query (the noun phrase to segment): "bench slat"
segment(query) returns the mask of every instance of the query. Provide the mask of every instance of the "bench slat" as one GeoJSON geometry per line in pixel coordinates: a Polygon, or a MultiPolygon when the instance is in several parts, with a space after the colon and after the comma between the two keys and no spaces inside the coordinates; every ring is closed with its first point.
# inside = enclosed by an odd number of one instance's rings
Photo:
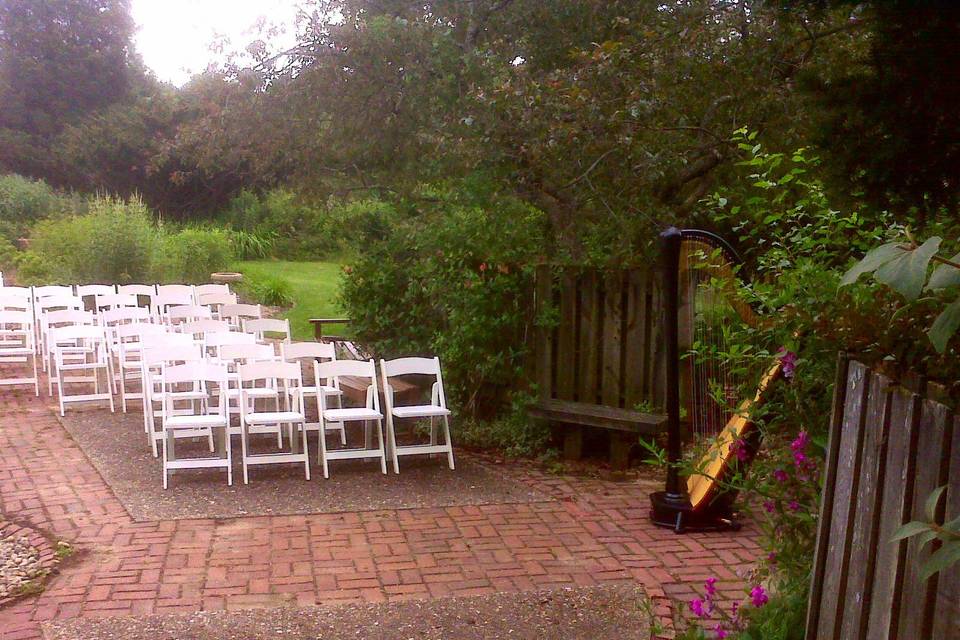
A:
{"type": "Polygon", "coordinates": [[[654,434],[663,431],[666,416],[593,404],[556,400],[542,400],[532,406],[528,412],[533,416],[551,421],[644,434],[654,434]]]}

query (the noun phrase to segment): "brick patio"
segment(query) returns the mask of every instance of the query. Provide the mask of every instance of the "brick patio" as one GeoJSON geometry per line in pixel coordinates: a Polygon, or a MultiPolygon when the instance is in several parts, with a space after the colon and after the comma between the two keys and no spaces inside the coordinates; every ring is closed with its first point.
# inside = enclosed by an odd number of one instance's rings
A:
{"type": "Polygon", "coordinates": [[[664,622],[670,619],[672,603],[685,601],[699,591],[705,578],[717,575],[721,595],[739,599],[743,593],[743,576],[759,552],[755,532],[749,525],[742,532],[678,536],[650,525],[646,516],[648,486],[544,475],[527,468],[515,472],[555,500],[533,503],[224,519],[200,519],[135,523],[48,407],[49,399],[9,390],[0,392],[0,509],[12,520],[38,528],[74,546],[79,553],[67,560],[41,595],[22,599],[0,610],[0,640],[40,638],[42,621],[83,616],[124,616],[287,605],[320,605],[352,601],[376,602],[634,581],[642,585],[664,622]]]}

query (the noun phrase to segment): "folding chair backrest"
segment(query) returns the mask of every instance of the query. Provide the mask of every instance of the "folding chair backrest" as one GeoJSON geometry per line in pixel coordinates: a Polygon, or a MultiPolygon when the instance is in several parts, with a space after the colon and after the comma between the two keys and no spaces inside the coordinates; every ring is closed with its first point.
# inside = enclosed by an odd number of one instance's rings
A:
{"type": "Polygon", "coordinates": [[[151,297],[156,295],[156,285],[135,284],[117,285],[117,293],[123,295],[146,296],[151,297]]]}
{"type": "Polygon", "coordinates": [[[307,360],[336,360],[336,349],[334,343],[312,342],[291,342],[281,344],[281,353],[282,359],[289,362],[307,360]]]}
{"type": "Polygon", "coordinates": [[[201,360],[186,362],[182,364],[165,365],[162,370],[164,385],[181,384],[187,382],[213,382],[225,388],[228,377],[228,371],[226,365],[206,362],[201,360]]]}
{"type": "Polygon", "coordinates": [[[167,309],[166,316],[171,322],[203,319],[212,319],[212,311],[207,307],[190,304],[188,305],[172,306],[167,309]]]}
{"type": "Polygon", "coordinates": [[[415,374],[437,376],[440,372],[439,358],[407,357],[387,361],[381,360],[381,369],[385,377],[390,377],[415,374]]]}
{"type": "Polygon", "coordinates": [[[21,310],[2,309],[0,312],[0,327],[7,331],[32,331],[33,317],[29,311],[21,310]],[[19,329],[15,329],[12,327],[19,327],[19,329]]]}
{"type": "Polygon", "coordinates": [[[224,332],[214,332],[205,334],[205,343],[207,347],[215,348],[219,348],[225,345],[242,344],[256,344],[256,337],[251,334],[247,334],[233,331],[226,331],[224,332]]]}
{"type": "Polygon", "coordinates": [[[105,333],[103,327],[93,324],[78,325],[80,324],[52,328],[50,331],[50,343],[54,345],[59,343],[81,339],[88,340],[105,341],[105,333]]]}
{"type": "Polygon", "coordinates": [[[265,380],[295,381],[299,386],[302,382],[301,370],[298,364],[273,360],[275,361],[263,361],[245,364],[241,364],[238,368],[238,372],[241,383],[265,380]]]}
{"type": "Polygon", "coordinates": [[[29,300],[33,298],[33,293],[32,288],[28,287],[12,286],[4,286],[0,288],[0,294],[3,294],[4,296],[19,297],[29,300]]]}
{"type": "Polygon", "coordinates": [[[119,325],[114,329],[119,340],[128,342],[139,341],[146,335],[163,335],[168,333],[168,329],[164,325],[149,323],[129,323],[119,325]]]}
{"type": "Polygon", "coordinates": [[[134,306],[132,307],[120,307],[104,310],[99,316],[102,322],[107,326],[134,323],[145,323],[150,321],[152,317],[148,309],[134,306]]]}
{"type": "Polygon", "coordinates": [[[141,359],[144,367],[157,367],[165,363],[194,362],[203,361],[203,354],[200,346],[195,344],[189,345],[168,345],[156,347],[143,347],[141,359]]]}
{"type": "Polygon", "coordinates": [[[218,284],[208,284],[196,285],[194,288],[194,292],[198,303],[203,304],[200,300],[202,296],[212,294],[229,294],[231,293],[229,285],[220,283],[218,284]]]}
{"type": "Polygon", "coordinates": [[[156,315],[164,315],[169,307],[182,306],[188,306],[193,304],[193,299],[192,294],[179,291],[170,291],[157,294],[151,298],[151,305],[156,315]]]}
{"type": "Polygon", "coordinates": [[[104,295],[95,295],[95,306],[97,310],[106,309],[114,309],[128,307],[139,307],[138,296],[131,294],[122,294],[112,293],[104,295]]]}
{"type": "Polygon", "coordinates": [[[262,339],[268,334],[282,334],[287,342],[290,340],[290,333],[289,320],[283,319],[261,319],[251,319],[243,321],[243,331],[247,333],[251,333],[262,339]]]}
{"type": "Polygon", "coordinates": [[[91,325],[96,324],[96,318],[91,312],[75,309],[52,310],[44,314],[44,325],[49,328],[59,325],[91,325]]]}
{"type": "Polygon", "coordinates": [[[223,361],[246,362],[265,361],[271,361],[276,360],[276,355],[271,345],[255,344],[231,344],[221,346],[219,350],[219,358],[223,361]]]}
{"type": "Polygon", "coordinates": [[[82,298],[71,295],[64,295],[52,295],[37,299],[37,307],[40,313],[50,310],[57,309],[68,309],[83,310],[83,305],[82,298]]]}
{"type": "MultiPolygon", "coordinates": [[[[258,318],[262,318],[262,309],[260,305],[242,304],[227,304],[222,307],[220,311],[222,317],[230,319],[231,321],[243,319],[258,318]]],[[[238,322],[234,324],[240,324],[238,322]]]]}
{"type": "Polygon", "coordinates": [[[209,318],[192,320],[179,325],[179,329],[181,333],[190,334],[194,336],[202,336],[208,333],[230,332],[230,326],[228,322],[209,318]]]}
{"type": "Polygon", "coordinates": [[[52,296],[74,296],[74,291],[72,286],[62,285],[46,285],[34,287],[33,292],[35,299],[45,298],[52,296]]]}
{"type": "Polygon", "coordinates": [[[0,288],[0,310],[32,310],[32,305],[30,299],[16,295],[8,295],[3,288],[0,288]]]}
{"type": "Polygon", "coordinates": [[[221,293],[216,292],[212,293],[204,294],[198,296],[197,303],[206,306],[219,306],[224,305],[237,304],[237,298],[236,294],[230,293],[221,293]]]}
{"type": "Polygon", "coordinates": [[[193,298],[194,287],[192,285],[176,284],[167,284],[165,285],[158,285],[156,289],[157,295],[181,295],[179,296],[187,295],[193,298]]]}
{"type": "Polygon", "coordinates": [[[154,334],[146,333],[141,335],[141,340],[144,349],[149,348],[177,347],[182,346],[200,346],[191,335],[167,332],[154,334]]]}
{"type": "Polygon", "coordinates": [[[89,284],[87,285],[78,285],[76,288],[76,295],[80,297],[90,297],[110,295],[116,294],[116,289],[114,285],[96,284],[89,284]]]}
{"type": "Polygon", "coordinates": [[[318,362],[315,366],[315,371],[318,378],[326,379],[335,378],[342,376],[347,376],[367,378],[371,379],[372,383],[376,385],[376,368],[373,360],[366,361],[356,360],[333,360],[326,362],[318,362]]]}

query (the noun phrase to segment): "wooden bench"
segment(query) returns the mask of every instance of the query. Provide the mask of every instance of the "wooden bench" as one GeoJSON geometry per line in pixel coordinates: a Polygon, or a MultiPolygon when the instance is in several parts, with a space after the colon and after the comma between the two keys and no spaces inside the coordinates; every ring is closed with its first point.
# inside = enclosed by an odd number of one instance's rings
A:
{"type": "Polygon", "coordinates": [[[610,454],[612,467],[619,470],[626,469],[630,446],[635,443],[637,435],[653,435],[662,432],[665,427],[666,416],[587,403],[548,399],[539,401],[528,410],[531,416],[553,423],[572,425],[564,433],[564,457],[575,460],[580,458],[582,453],[583,427],[590,427],[611,430],[610,454]]]}
{"type": "Polygon", "coordinates": [[[308,320],[313,326],[314,330],[315,340],[319,342],[334,341],[340,341],[345,339],[341,336],[327,335],[323,332],[324,325],[345,325],[350,323],[350,319],[340,318],[312,318],[308,320]]]}

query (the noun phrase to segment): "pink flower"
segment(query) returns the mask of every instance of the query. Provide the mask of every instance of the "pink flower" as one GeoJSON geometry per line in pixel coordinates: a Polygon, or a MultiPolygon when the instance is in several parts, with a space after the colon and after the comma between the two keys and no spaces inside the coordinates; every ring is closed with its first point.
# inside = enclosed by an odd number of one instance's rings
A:
{"type": "Polygon", "coordinates": [[[731,443],[729,449],[730,453],[735,454],[738,460],[745,463],[749,457],[749,453],[747,449],[746,444],[742,439],[738,439],[731,443]]]}
{"type": "Polygon", "coordinates": [[[704,606],[704,601],[698,598],[690,601],[689,605],[693,613],[697,616],[702,618],[708,616],[707,611],[704,606]]]}
{"type": "Polygon", "coordinates": [[[484,262],[479,265],[479,269],[481,272],[485,272],[487,269],[487,264],[484,262]]]}
{"type": "Polygon", "coordinates": [[[751,602],[755,608],[760,608],[767,604],[769,600],[769,598],[761,585],[755,585],[750,592],[751,602]]]}
{"type": "Polygon", "coordinates": [[[800,510],[801,506],[797,500],[791,500],[788,505],[788,507],[790,510],[795,512],[800,510]]]}
{"type": "Polygon", "coordinates": [[[776,505],[773,500],[765,500],[763,503],[763,507],[765,511],[769,514],[775,513],[776,505]]]}
{"type": "Polygon", "coordinates": [[[798,435],[795,439],[791,444],[791,449],[795,452],[802,451],[806,448],[810,441],[809,434],[805,431],[800,431],[798,435]]]}
{"type": "Polygon", "coordinates": [[[733,602],[731,606],[731,615],[734,620],[737,620],[739,616],[739,602],[733,602]]]}
{"type": "MultiPolygon", "coordinates": [[[[776,564],[777,558],[777,554],[774,552],[769,552],[767,556],[767,561],[771,564],[776,564]]],[[[737,602],[733,604],[736,606],[737,602]]]]}
{"type": "Polygon", "coordinates": [[[705,588],[707,596],[711,598],[716,595],[716,587],[717,577],[709,577],[705,582],[705,588]]]}
{"type": "Polygon", "coordinates": [[[716,639],[722,640],[728,637],[728,632],[723,629],[722,625],[718,624],[713,629],[716,639]]]}
{"type": "Polygon", "coordinates": [[[778,358],[782,366],[782,371],[785,378],[789,379],[794,377],[797,358],[796,354],[783,347],[778,351],[778,358]]]}
{"type": "Polygon", "coordinates": [[[779,482],[783,483],[787,481],[788,477],[787,473],[782,469],[776,469],[773,473],[774,478],[779,482]]]}

